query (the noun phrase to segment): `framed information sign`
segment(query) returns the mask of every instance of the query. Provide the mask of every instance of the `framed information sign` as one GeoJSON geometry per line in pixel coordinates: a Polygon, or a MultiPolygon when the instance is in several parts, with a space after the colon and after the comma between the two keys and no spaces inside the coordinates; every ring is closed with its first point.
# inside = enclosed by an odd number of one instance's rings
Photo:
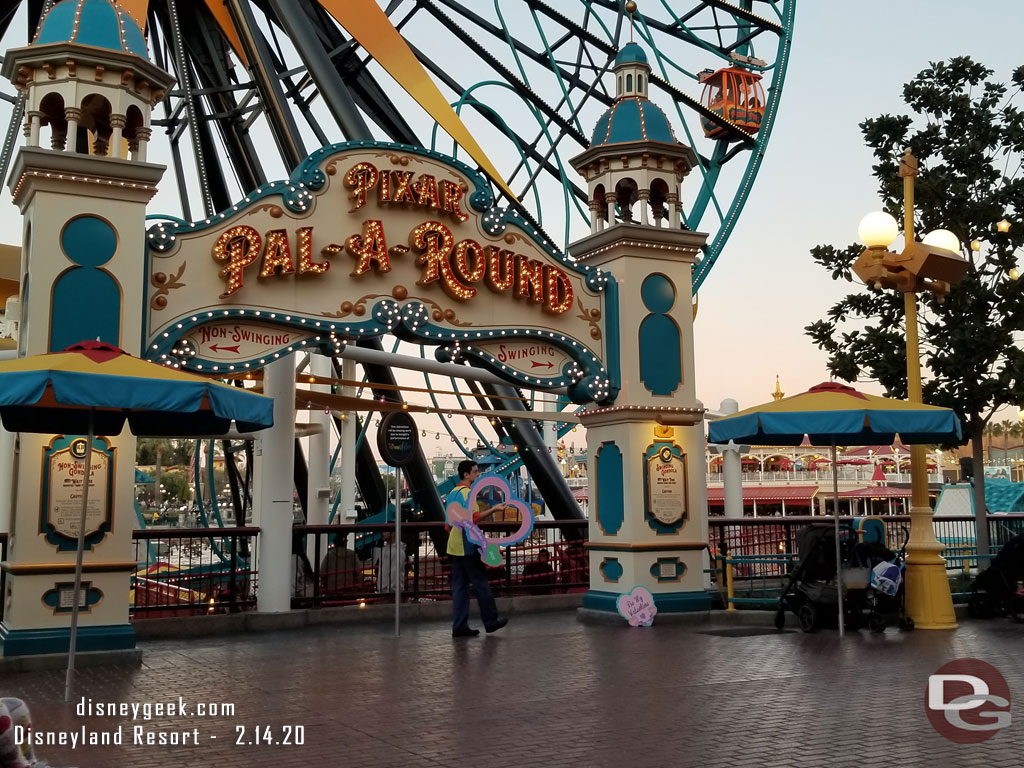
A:
{"type": "MultiPolygon", "coordinates": [[[[60,551],[75,551],[78,539],[85,477],[84,459],[87,447],[87,437],[58,435],[54,437],[43,452],[40,533],[60,551]]],[[[100,542],[111,529],[113,506],[112,490],[114,486],[115,451],[103,436],[94,438],[84,541],[86,550],[100,542]]]]}
{"type": "Polygon", "coordinates": [[[645,451],[644,465],[645,518],[650,526],[660,533],[673,533],[680,529],[687,521],[687,494],[686,461],[681,449],[673,442],[657,441],[645,451]]]}

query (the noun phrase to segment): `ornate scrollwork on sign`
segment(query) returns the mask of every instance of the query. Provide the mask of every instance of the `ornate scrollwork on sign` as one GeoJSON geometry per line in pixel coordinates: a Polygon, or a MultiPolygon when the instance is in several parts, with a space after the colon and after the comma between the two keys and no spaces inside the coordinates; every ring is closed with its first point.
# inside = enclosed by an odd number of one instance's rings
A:
{"type": "Polygon", "coordinates": [[[601,315],[601,310],[597,308],[585,309],[581,298],[576,301],[581,313],[576,316],[589,324],[591,337],[596,340],[600,340],[602,336],[600,323],[601,315]]]}
{"type": "Polygon", "coordinates": [[[326,317],[342,318],[351,315],[358,317],[363,317],[366,313],[366,301],[382,297],[382,294],[369,294],[358,298],[355,302],[345,301],[340,304],[338,310],[334,312],[322,312],[321,314],[326,317]]]}
{"type": "Polygon", "coordinates": [[[256,214],[266,211],[272,218],[280,218],[284,212],[279,206],[272,204],[263,204],[265,205],[256,206],[250,209],[248,213],[250,216],[256,214]]]}
{"type": "Polygon", "coordinates": [[[407,155],[403,155],[387,152],[380,152],[375,155],[378,157],[386,157],[394,165],[398,165],[407,166],[410,161],[410,157],[407,155]]]}
{"type": "Polygon", "coordinates": [[[430,299],[419,297],[411,297],[422,302],[430,307],[430,317],[435,323],[445,322],[457,327],[468,327],[473,324],[469,322],[464,322],[459,319],[457,313],[454,309],[445,307],[430,299]]]}
{"type": "Polygon", "coordinates": [[[151,284],[158,289],[152,296],[150,304],[152,308],[157,311],[164,309],[167,304],[167,294],[172,290],[183,287],[187,284],[179,281],[186,269],[187,263],[182,263],[180,267],[174,275],[169,277],[165,272],[156,272],[151,277],[151,284]]]}

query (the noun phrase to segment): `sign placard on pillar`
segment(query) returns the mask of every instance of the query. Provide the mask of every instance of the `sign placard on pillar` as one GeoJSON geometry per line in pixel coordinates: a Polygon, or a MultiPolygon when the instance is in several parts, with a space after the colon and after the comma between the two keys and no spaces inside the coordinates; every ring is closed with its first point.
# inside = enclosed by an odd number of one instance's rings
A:
{"type": "Polygon", "coordinates": [[[645,518],[653,529],[660,533],[670,533],[676,531],[683,526],[688,518],[686,464],[686,458],[680,447],[671,441],[655,441],[645,453],[644,465],[645,518]]]}
{"type": "MultiPolygon", "coordinates": [[[[58,551],[73,551],[77,548],[84,484],[83,460],[86,454],[87,437],[58,435],[54,437],[43,452],[42,486],[39,530],[58,551]]],[[[114,480],[116,451],[104,437],[94,438],[84,546],[87,551],[98,544],[111,529],[113,512],[112,491],[114,480]]]]}

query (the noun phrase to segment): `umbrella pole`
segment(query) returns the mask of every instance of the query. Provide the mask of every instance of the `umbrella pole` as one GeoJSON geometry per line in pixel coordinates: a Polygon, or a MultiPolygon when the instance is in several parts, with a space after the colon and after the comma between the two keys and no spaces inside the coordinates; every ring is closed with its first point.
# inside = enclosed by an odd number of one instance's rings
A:
{"type": "Polygon", "coordinates": [[[832,472],[834,504],[834,532],[837,573],[838,624],[840,639],[844,636],[844,608],[843,579],[841,561],[839,512],[839,501],[837,455],[836,444],[834,438],[831,445],[832,472]]]}
{"type": "Polygon", "coordinates": [[[401,591],[404,574],[404,546],[401,539],[401,468],[395,467],[395,501],[396,509],[395,532],[395,541],[392,546],[393,568],[395,604],[395,637],[400,636],[400,613],[401,591]]]}
{"type": "Polygon", "coordinates": [[[75,572],[72,599],[72,609],[68,661],[65,686],[65,703],[70,702],[73,676],[77,636],[80,596],[83,566],[85,529],[87,518],[88,499],[91,476],[91,459],[93,450],[94,432],[94,412],[90,408],[88,424],[87,445],[85,456],[85,466],[82,499],[76,556],[75,572]]]}

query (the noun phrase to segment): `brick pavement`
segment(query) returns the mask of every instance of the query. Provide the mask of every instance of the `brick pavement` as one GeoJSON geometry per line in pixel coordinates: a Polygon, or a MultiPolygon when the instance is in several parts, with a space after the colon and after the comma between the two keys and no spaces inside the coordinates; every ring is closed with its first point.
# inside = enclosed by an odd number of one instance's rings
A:
{"type": "MultiPolygon", "coordinates": [[[[1003,621],[966,624],[955,632],[855,633],[840,644],[836,632],[725,636],[706,633],[718,627],[663,624],[647,629],[577,623],[572,612],[517,616],[497,635],[453,641],[446,622],[408,624],[397,640],[388,624],[348,624],[270,633],[145,642],[142,668],[85,668],[78,673],[76,692],[98,702],[141,703],[183,699],[192,708],[203,702],[234,703],[235,715],[203,718],[163,717],[135,723],[148,730],[199,731],[200,746],[38,747],[39,755],[57,766],[129,768],[190,765],[241,766],[351,766],[355,768],[422,766],[698,766],[705,768],[752,766],[1019,766],[1024,745],[1024,716],[984,744],[960,747],[933,732],[922,709],[927,676],[951,658],[974,656],[995,665],[1007,678],[1012,694],[1024,702],[1024,666],[1018,662],[1024,627],[1003,621]],[[236,728],[245,727],[243,741],[253,741],[256,726],[270,726],[272,737],[281,739],[286,725],[305,727],[305,746],[236,745],[236,728]]],[[[63,671],[5,673],[0,692],[28,699],[38,729],[111,731],[124,724],[126,742],[132,741],[131,718],[80,717],[62,704],[63,671]]]]}

